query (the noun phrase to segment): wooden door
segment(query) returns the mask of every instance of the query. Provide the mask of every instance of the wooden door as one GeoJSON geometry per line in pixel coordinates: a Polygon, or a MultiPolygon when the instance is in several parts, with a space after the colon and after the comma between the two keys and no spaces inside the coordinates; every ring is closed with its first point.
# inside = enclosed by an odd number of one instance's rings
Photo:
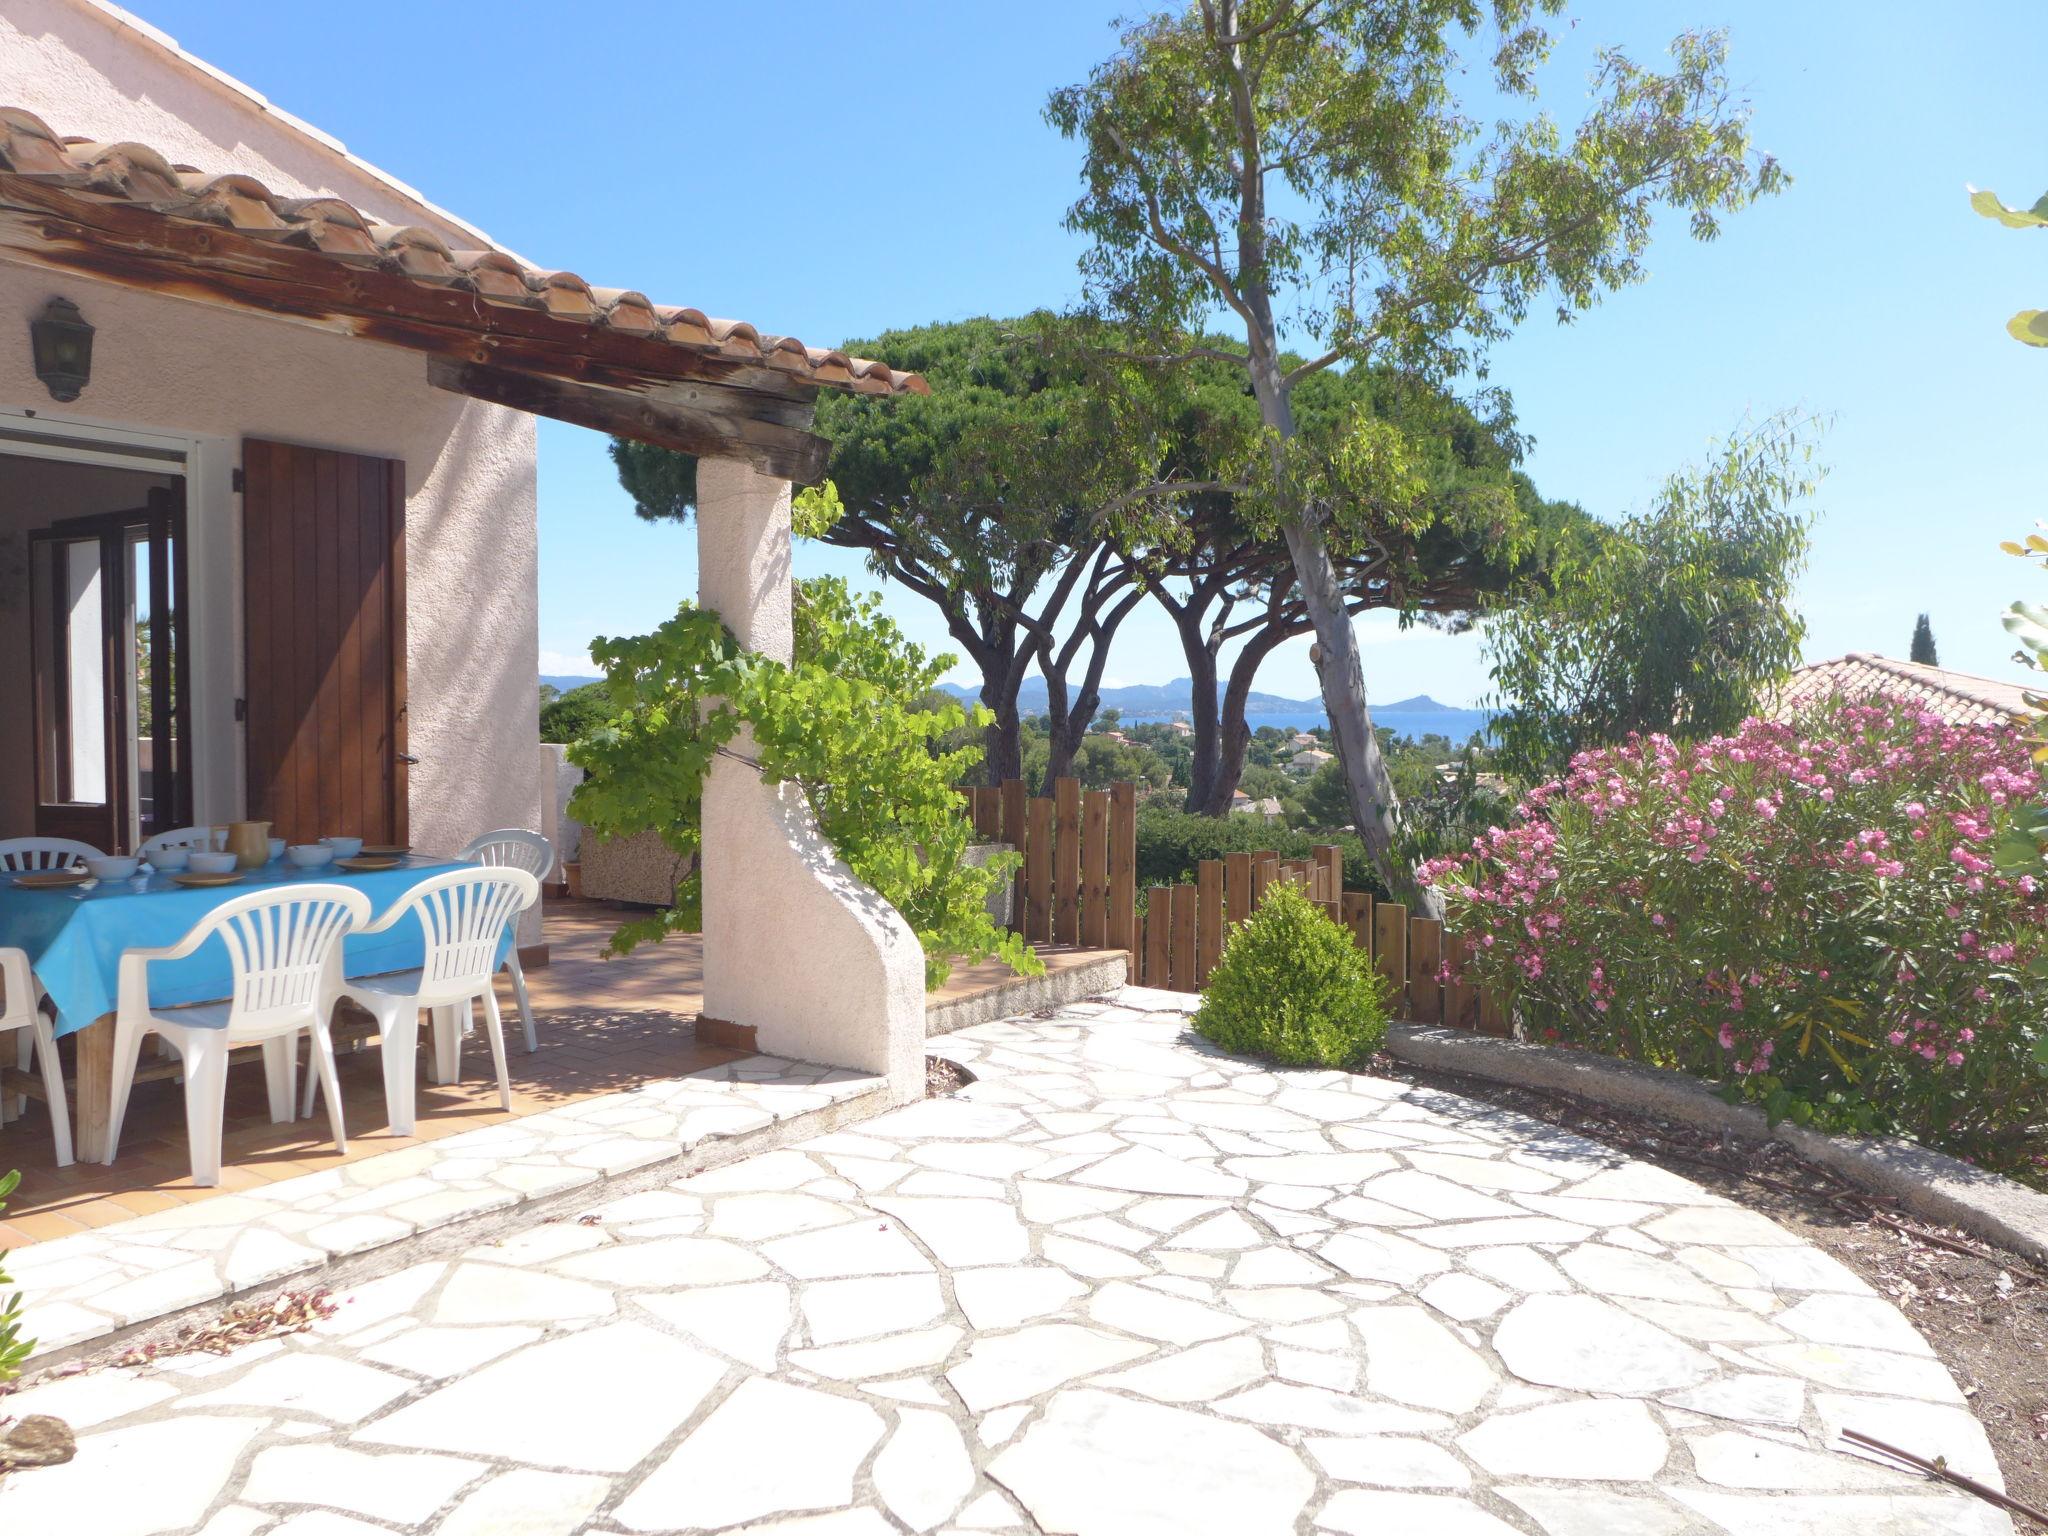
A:
{"type": "Polygon", "coordinates": [[[327,835],[354,835],[374,844],[407,842],[404,466],[398,461],[251,439],[242,444],[248,815],[272,822],[272,833],[298,843],[327,835]]]}

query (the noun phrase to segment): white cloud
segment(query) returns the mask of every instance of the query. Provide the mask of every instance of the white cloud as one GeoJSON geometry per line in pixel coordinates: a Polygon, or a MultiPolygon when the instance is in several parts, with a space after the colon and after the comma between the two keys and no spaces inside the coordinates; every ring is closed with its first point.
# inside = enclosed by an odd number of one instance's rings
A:
{"type": "Polygon", "coordinates": [[[539,653],[539,673],[543,675],[566,676],[595,675],[599,670],[592,661],[587,651],[576,653],[542,649],[539,653]]]}

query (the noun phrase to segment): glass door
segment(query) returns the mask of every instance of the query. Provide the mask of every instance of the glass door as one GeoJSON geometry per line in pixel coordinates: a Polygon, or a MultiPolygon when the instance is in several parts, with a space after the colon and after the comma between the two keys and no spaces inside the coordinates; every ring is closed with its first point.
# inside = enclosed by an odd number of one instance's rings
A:
{"type": "Polygon", "coordinates": [[[38,835],[78,838],[106,850],[131,851],[152,834],[185,824],[189,817],[182,599],[182,504],[178,492],[156,488],[142,508],[59,522],[30,536],[38,835]]]}

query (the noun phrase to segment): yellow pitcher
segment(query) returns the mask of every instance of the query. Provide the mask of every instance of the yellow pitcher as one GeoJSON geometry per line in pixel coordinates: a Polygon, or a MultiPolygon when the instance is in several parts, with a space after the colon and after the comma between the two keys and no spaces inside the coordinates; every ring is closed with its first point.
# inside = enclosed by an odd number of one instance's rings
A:
{"type": "Polygon", "coordinates": [[[225,850],[236,855],[238,867],[245,870],[263,867],[269,860],[269,830],[271,823],[267,821],[243,821],[225,825],[225,850]]]}

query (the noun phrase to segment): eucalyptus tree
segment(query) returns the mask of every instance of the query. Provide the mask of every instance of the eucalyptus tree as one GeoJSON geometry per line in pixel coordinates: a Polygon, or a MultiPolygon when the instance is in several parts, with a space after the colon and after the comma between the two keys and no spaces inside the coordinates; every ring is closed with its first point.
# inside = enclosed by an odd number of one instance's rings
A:
{"type": "MultiPolygon", "coordinates": [[[[1425,381],[1387,369],[1363,367],[1317,374],[1305,380],[1294,401],[1305,433],[1320,433],[1350,413],[1362,411],[1399,431],[1414,448],[1419,492],[1394,504],[1342,509],[1332,550],[1347,615],[1389,610],[1408,622],[1457,633],[1471,626],[1481,606],[1541,579],[1554,547],[1590,522],[1574,504],[1544,500],[1518,466],[1525,448],[1505,393],[1487,390],[1476,403],[1459,401],[1425,381]]],[[[1251,733],[1246,716],[1251,690],[1265,662],[1281,644],[1314,628],[1286,543],[1237,513],[1234,496],[1212,492],[1183,499],[1189,516],[1179,539],[1153,558],[1151,593],[1175,625],[1193,686],[1189,811],[1225,815],[1240,781],[1251,733]]],[[[1235,391],[1248,411],[1257,411],[1241,370],[1236,370],[1235,391]]]]}
{"type": "Polygon", "coordinates": [[[1393,855],[1399,801],[1371,729],[1357,639],[1345,606],[1339,556],[1347,517],[1378,507],[1399,512],[1415,475],[1411,445],[1370,417],[1352,412],[1326,434],[1304,435],[1294,404],[1299,386],[1324,370],[1379,362],[1453,380],[1482,367],[1487,348],[1551,291],[1563,316],[1638,278],[1656,210],[1681,210],[1700,239],[1715,234],[1717,216],[1779,186],[1780,168],[1752,150],[1745,107],[1732,101],[1719,34],[1681,34],[1665,71],[1644,69],[1616,49],[1601,52],[1587,110],[1568,131],[1533,107],[1553,0],[1200,0],[1133,25],[1086,82],[1052,93],[1047,119],[1084,146],[1084,189],[1067,222],[1092,242],[1082,262],[1089,303],[1160,368],[1230,359],[1246,371],[1266,437],[1257,493],[1239,499],[1251,521],[1284,537],[1321,655],[1321,686],[1363,841],[1393,890],[1414,893],[1413,875],[1393,855]],[[1500,102],[1456,99],[1471,48],[1481,50],[1500,102]],[[1203,335],[1218,314],[1243,331],[1242,355],[1209,346],[1203,335]]]}

